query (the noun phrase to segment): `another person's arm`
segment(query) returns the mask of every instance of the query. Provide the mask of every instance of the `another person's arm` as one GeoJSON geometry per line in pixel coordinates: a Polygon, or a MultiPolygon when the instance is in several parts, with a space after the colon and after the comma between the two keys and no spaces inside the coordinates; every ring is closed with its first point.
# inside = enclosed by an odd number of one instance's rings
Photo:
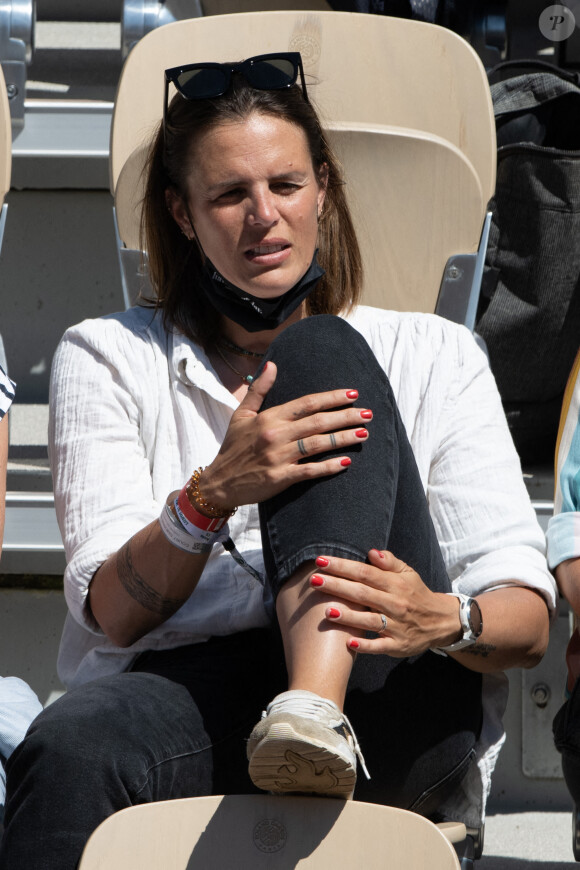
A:
{"type": "Polygon", "coordinates": [[[560,591],[569,602],[576,614],[580,614],[580,569],[577,562],[580,557],[580,351],[577,356],[565,391],[555,456],[555,483],[554,516],[549,523],[547,538],[548,542],[548,559],[550,567],[555,571],[560,591]]]}
{"type": "Polygon", "coordinates": [[[0,555],[2,548],[5,520],[6,472],[7,474],[8,444],[8,412],[14,397],[14,385],[0,366],[0,555]]]}
{"type": "Polygon", "coordinates": [[[548,562],[555,574],[560,592],[568,602],[576,615],[580,617],[580,351],[577,356],[565,391],[555,456],[555,487],[554,514],[549,523],[547,535],[548,547],[548,562]]]}
{"type": "Polygon", "coordinates": [[[568,559],[556,566],[554,571],[559,590],[562,595],[569,603],[576,616],[580,615],[580,556],[568,559]]]}
{"type": "Polygon", "coordinates": [[[4,415],[0,420],[0,554],[2,549],[5,520],[6,475],[8,451],[8,416],[4,415]]]}

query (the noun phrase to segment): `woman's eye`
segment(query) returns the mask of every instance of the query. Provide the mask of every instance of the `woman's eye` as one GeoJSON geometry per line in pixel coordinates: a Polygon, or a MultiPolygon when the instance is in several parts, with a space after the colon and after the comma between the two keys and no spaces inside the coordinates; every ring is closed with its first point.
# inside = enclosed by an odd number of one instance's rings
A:
{"type": "Polygon", "coordinates": [[[299,189],[299,185],[295,183],[288,181],[281,181],[274,184],[272,188],[275,192],[283,194],[286,193],[292,193],[299,189]]]}
{"type": "Polygon", "coordinates": [[[244,193],[243,189],[239,188],[228,190],[223,193],[218,197],[217,202],[226,202],[239,199],[243,197],[244,193]]]}

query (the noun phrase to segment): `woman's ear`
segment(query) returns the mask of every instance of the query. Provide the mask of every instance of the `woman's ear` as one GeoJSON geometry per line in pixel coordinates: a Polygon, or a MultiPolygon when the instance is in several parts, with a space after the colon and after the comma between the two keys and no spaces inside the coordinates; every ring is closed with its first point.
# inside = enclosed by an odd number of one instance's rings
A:
{"type": "Polygon", "coordinates": [[[168,210],[182,232],[189,240],[193,239],[194,235],[184,198],[176,192],[174,188],[167,188],[165,192],[166,203],[168,210]]]}

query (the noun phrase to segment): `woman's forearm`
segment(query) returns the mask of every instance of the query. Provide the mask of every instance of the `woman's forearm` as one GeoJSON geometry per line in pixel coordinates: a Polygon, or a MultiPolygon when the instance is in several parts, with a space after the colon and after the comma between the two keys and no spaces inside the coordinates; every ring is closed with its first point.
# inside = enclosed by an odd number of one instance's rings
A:
{"type": "Polygon", "coordinates": [[[514,667],[532,668],[540,661],[547,647],[549,632],[549,615],[546,603],[540,594],[531,589],[513,586],[491,591],[478,596],[477,601],[481,609],[483,621],[483,632],[474,645],[452,654],[455,659],[469,669],[483,673],[490,673],[514,667]]]}
{"type": "MultiPolygon", "coordinates": [[[[412,656],[453,644],[462,638],[459,604],[454,596],[430,590],[415,571],[388,551],[370,550],[368,556],[369,564],[323,555],[316,562],[318,569],[309,582],[316,592],[328,596],[329,605],[326,611],[327,622],[348,626],[354,629],[377,633],[377,637],[356,636],[349,645],[360,653],[387,654],[397,658],[412,656]],[[387,624],[381,628],[381,613],[387,624]]],[[[539,593],[528,587],[506,586],[476,596],[482,613],[483,630],[475,644],[449,654],[464,666],[481,673],[499,671],[512,667],[531,667],[538,663],[547,648],[549,629],[549,613],[547,605],[539,593]]]]}
{"type": "Polygon", "coordinates": [[[205,567],[209,553],[193,554],[184,552],[171,544],[162,532],[159,522],[155,520],[136,534],[122,547],[108,558],[95,574],[90,584],[88,601],[91,613],[101,629],[116,646],[127,647],[164,622],[184,604],[195,589],[205,567]]]}

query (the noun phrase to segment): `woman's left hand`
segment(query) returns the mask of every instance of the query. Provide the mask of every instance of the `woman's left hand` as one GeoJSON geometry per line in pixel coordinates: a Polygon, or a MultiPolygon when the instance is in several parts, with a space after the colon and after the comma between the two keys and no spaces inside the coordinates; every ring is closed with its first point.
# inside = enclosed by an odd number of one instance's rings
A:
{"type": "Polygon", "coordinates": [[[396,657],[410,657],[424,652],[431,647],[446,646],[461,637],[461,623],[459,617],[459,603],[456,597],[432,592],[413,569],[387,551],[370,550],[369,555],[370,564],[334,557],[319,557],[315,573],[311,579],[312,588],[332,599],[326,609],[328,623],[337,623],[359,631],[381,632],[378,637],[370,639],[358,636],[348,639],[349,647],[363,653],[387,654],[396,657]],[[366,607],[363,611],[353,608],[350,604],[366,607]],[[381,614],[386,618],[386,629],[381,614]]]}

